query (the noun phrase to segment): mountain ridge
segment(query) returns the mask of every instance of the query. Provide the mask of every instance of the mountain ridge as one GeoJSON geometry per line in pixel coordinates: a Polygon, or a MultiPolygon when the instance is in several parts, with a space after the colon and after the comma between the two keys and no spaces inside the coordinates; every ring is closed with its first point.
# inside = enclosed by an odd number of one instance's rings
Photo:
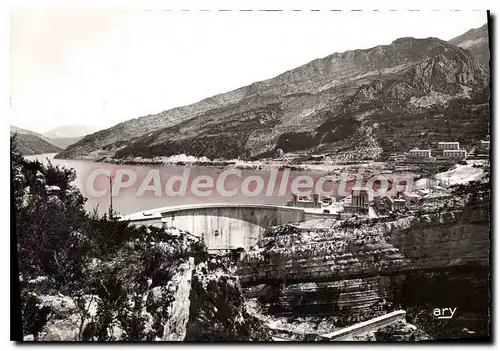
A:
{"type": "Polygon", "coordinates": [[[19,151],[23,155],[31,155],[49,153],[56,153],[61,151],[63,149],[53,144],[51,140],[47,138],[42,135],[35,132],[14,126],[10,126],[10,135],[16,135],[16,145],[19,151]]]}
{"type": "MultiPolygon", "coordinates": [[[[426,101],[439,99],[448,102],[476,90],[471,88],[484,87],[488,78],[485,72],[467,51],[436,38],[417,39],[407,37],[394,40],[391,44],[331,54],[323,58],[319,58],[267,80],[256,82],[229,92],[216,95],[193,104],[130,120],[85,137],[56,156],[63,158],[87,157],[94,158],[106,156],[124,158],[138,156],[144,157],[167,156],[177,153],[207,156],[211,158],[258,157],[283,148],[282,141],[287,139],[287,133],[304,132],[321,135],[316,139],[309,134],[310,144],[289,148],[296,150],[325,150],[324,141],[340,138],[331,130],[327,130],[327,125],[339,117],[345,119],[343,128],[347,134],[360,132],[348,126],[361,117],[352,116],[352,100],[355,105],[376,93],[380,100],[384,95],[383,91],[390,91],[391,98],[408,100],[411,93],[418,95],[432,94],[426,101]],[[238,133],[243,130],[252,128],[259,133],[238,133]],[[443,87],[439,80],[444,78],[449,87],[443,87]],[[453,72],[441,67],[446,64],[451,65],[453,72]],[[377,86],[369,86],[377,79],[382,83],[377,86]],[[409,86],[404,79],[412,79],[409,86]],[[230,134],[235,132],[237,136],[233,139],[230,134]],[[438,76],[432,76],[435,69],[438,76]],[[397,79],[404,81],[397,85],[397,79]]],[[[378,142],[374,139],[371,147],[378,150],[378,142]]],[[[362,134],[370,131],[364,128],[362,134]]]]}
{"type": "Polygon", "coordinates": [[[489,69],[489,62],[490,58],[489,51],[489,46],[488,23],[478,28],[471,29],[465,33],[454,38],[448,41],[452,44],[468,50],[470,51],[477,61],[481,64],[487,69],[489,69]]]}

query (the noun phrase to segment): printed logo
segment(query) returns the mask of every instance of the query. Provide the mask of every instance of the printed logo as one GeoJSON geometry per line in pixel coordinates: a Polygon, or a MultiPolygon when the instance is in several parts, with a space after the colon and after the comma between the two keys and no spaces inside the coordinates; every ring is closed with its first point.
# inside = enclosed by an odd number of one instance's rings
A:
{"type": "Polygon", "coordinates": [[[456,307],[452,308],[451,307],[447,307],[445,308],[435,308],[433,311],[433,315],[438,319],[451,319],[454,315],[457,309],[456,307]]]}

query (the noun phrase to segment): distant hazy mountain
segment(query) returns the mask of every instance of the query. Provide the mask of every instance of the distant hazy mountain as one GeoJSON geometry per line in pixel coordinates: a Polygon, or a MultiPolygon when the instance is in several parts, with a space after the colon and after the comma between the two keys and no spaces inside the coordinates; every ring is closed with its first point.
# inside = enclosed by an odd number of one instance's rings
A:
{"type": "Polygon", "coordinates": [[[16,133],[26,135],[34,135],[44,140],[49,143],[51,143],[51,140],[43,135],[30,130],[29,130],[14,126],[10,126],[10,128],[11,134],[16,133]]]}
{"type": "Polygon", "coordinates": [[[452,44],[462,48],[470,51],[476,60],[486,68],[489,69],[489,46],[488,25],[486,24],[481,27],[476,29],[472,29],[461,35],[454,38],[449,41],[452,44]]]}
{"type": "Polygon", "coordinates": [[[31,155],[49,153],[55,153],[59,152],[63,149],[55,145],[47,138],[35,132],[17,127],[11,126],[10,134],[17,134],[16,140],[18,149],[22,155],[31,155]]]}
{"type": "Polygon", "coordinates": [[[63,149],[64,149],[73,144],[77,142],[83,138],[83,136],[79,136],[77,137],[64,137],[50,138],[51,142],[55,145],[63,149]]]}
{"type": "Polygon", "coordinates": [[[95,126],[91,125],[65,125],[67,126],[62,126],[51,130],[43,134],[45,137],[53,139],[56,138],[69,138],[82,137],[86,135],[94,133],[102,129],[102,127],[95,126]]]}
{"type": "MultiPolygon", "coordinates": [[[[414,147],[429,147],[436,142],[453,138],[466,148],[488,135],[490,113],[489,106],[489,74],[475,58],[474,53],[437,38],[416,39],[407,37],[398,39],[387,45],[381,45],[368,49],[352,50],[319,58],[271,79],[259,82],[185,106],[124,122],[85,137],[56,156],[60,158],[96,158],[106,156],[121,158],[167,156],[181,154],[229,159],[240,157],[244,159],[256,159],[272,156],[279,148],[287,153],[311,154],[316,153],[326,154],[337,160],[382,159],[392,152],[402,152],[414,147]]],[[[453,40],[459,45],[466,46],[482,57],[479,49],[484,49],[484,28],[468,32],[453,40]]]]}

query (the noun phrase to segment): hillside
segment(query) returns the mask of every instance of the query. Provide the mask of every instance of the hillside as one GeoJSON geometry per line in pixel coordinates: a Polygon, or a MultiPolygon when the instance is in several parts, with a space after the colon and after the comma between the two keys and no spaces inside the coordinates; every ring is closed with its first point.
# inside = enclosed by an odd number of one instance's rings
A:
{"type": "Polygon", "coordinates": [[[489,69],[489,61],[490,57],[489,52],[489,46],[488,23],[478,28],[469,30],[469,31],[459,36],[454,38],[449,41],[452,44],[467,50],[469,50],[475,59],[486,68],[489,69]]]}
{"type": "Polygon", "coordinates": [[[338,160],[383,158],[388,152],[403,151],[415,146],[425,146],[451,136],[465,146],[470,145],[488,133],[489,117],[488,74],[468,51],[436,38],[417,39],[401,37],[390,44],[367,49],[337,53],[313,61],[273,78],[203,100],[197,103],[121,123],[111,128],[89,135],[56,156],[60,158],[95,158],[107,156],[121,158],[166,156],[184,154],[214,158],[260,158],[272,156],[277,149],[290,153],[325,153],[338,160]]]}
{"type": "Polygon", "coordinates": [[[25,129],[15,126],[11,125],[10,128],[11,134],[17,133],[18,134],[29,135],[33,135],[38,137],[44,140],[45,141],[50,143],[51,140],[47,137],[43,135],[30,130],[25,129]]]}
{"type": "Polygon", "coordinates": [[[62,149],[54,144],[47,138],[39,134],[32,131],[13,126],[11,126],[11,134],[17,134],[16,139],[19,151],[23,155],[31,155],[49,153],[56,153],[61,151],[62,149]]]}

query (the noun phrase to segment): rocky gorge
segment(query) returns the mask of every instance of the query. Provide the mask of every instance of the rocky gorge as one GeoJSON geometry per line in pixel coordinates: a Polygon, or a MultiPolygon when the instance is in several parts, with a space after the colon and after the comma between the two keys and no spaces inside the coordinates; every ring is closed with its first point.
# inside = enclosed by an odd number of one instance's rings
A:
{"type": "Polygon", "coordinates": [[[424,330],[433,338],[463,337],[466,330],[478,336],[488,335],[489,317],[489,197],[487,189],[483,186],[469,188],[466,203],[463,207],[440,209],[435,212],[404,216],[393,220],[361,222],[314,229],[297,226],[285,226],[273,229],[257,244],[257,248],[249,253],[239,267],[238,272],[247,297],[252,300],[264,314],[292,321],[306,318],[314,325],[328,319],[334,328],[342,327],[386,313],[399,307],[408,311],[407,319],[424,330]],[[448,321],[438,320],[432,315],[434,308],[456,307],[459,315],[448,321]]]}

